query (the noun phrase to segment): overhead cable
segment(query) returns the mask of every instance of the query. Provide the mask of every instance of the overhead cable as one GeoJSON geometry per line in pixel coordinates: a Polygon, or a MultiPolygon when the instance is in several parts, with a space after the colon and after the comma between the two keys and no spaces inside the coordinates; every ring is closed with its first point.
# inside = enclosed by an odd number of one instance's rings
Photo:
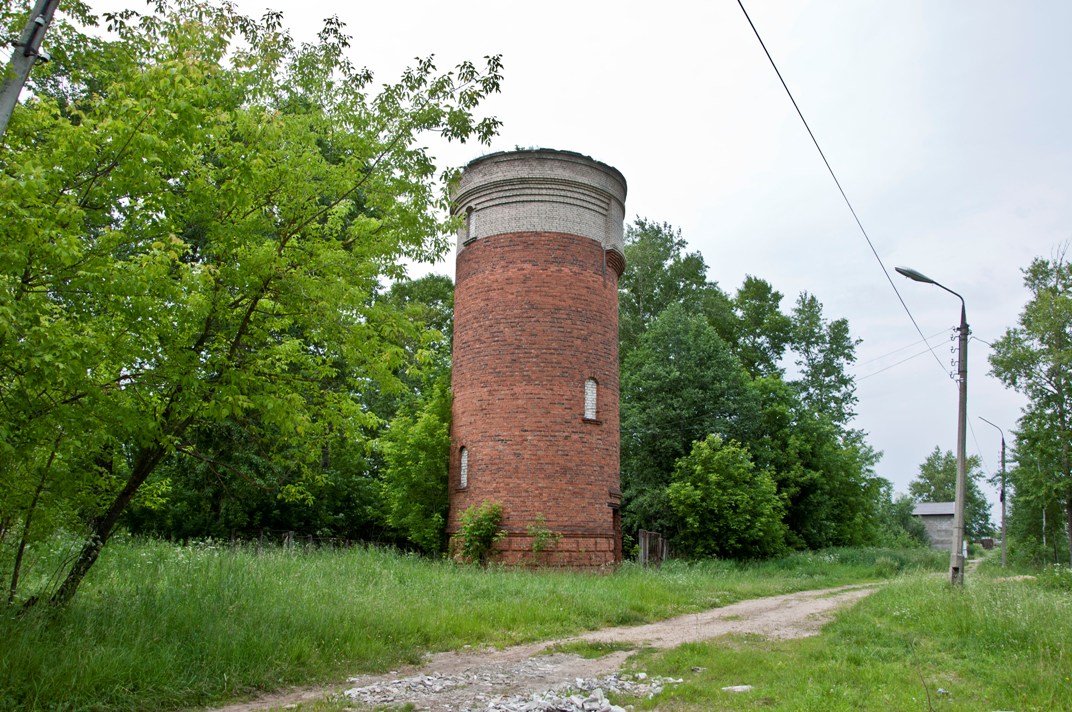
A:
{"type": "Polygon", "coordinates": [[[849,199],[816,138],[759,33],[743,4],[743,0],[738,0],[739,5],[788,96],[835,183],[842,197],[890,285],[913,325],[925,343],[941,369],[948,374],[946,368],[933,350],[900,293],[849,199]]]}

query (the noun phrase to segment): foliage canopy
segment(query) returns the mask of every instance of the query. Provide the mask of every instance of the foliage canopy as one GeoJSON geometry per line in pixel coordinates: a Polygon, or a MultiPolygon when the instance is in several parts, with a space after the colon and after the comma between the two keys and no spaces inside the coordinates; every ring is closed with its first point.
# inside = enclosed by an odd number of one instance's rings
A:
{"type": "Polygon", "coordinates": [[[732,441],[724,443],[720,437],[713,435],[695,443],[689,454],[677,461],[668,491],[671,509],[681,522],[678,528],[681,534],[678,546],[687,554],[702,557],[735,558],[759,558],[771,556],[783,550],[786,530],[783,520],[785,504],[770,473],[756,468],[745,448],[732,441]]]}
{"type": "Polygon", "coordinates": [[[816,296],[802,293],[791,313],[782,311],[783,295],[762,278],[748,275],[732,298],[707,279],[705,262],[698,253],[688,253],[680,232],[669,225],[640,219],[626,232],[627,270],[620,283],[622,335],[621,416],[622,430],[623,527],[628,534],[640,528],[661,530],[673,537],[677,550],[702,555],[754,556],[775,551],[784,544],[801,548],[867,544],[886,539],[912,540],[895,532],[897,519],[888,516],[890,489],[872,470],[880,455],[866,444],[865,434],[850,427],[856,401],[854,380],[849,372],[857,344],[845,319],[827,320],[816,296]],[[772,536],[767,549],[755,544],[697,549],[696,541],[714,542],[716,527],[737,525],[684,514],[705,503],[698,480],[687,486],[678,480],[683,466],[713,434],[754,467],[754,477],[770,477],[776,489],[784,532],[772,536]],[[785,362],[792,358],[797,366],[796,378],[785,377],[785,362]]]}
{"type": "Polygon", "coordinates": [[[1069,369],[1072,364],[1072,270],[1063,247],[1049,259],[1037,258],[1024,270],[1024,283],[1030,295],[1015,327],[1010,328],[994,343],[990,357],[992,373],[1007,386],[1024,394],[1030,400],[1021,417],[1013,481],[1018,504],[1016,512],[1044,512],[1055,504],[1063,507],[1069,560],[1072,564],[1072,453],[1069,448],[1072,435],[1072,390],[1069,383],[1069,369]]]}
{"type": "Polygon", "coordinates": [[[440,73],[431,58],[421,59],[396,82],[372,89],[372,74],[348,60],[349,39],[337,18],[326,20],[316,41],[296,44],[273,11],[257,21],[237,14],[233,7],[191,0],[157,1],[144,16],[128,10],[107,17],[112,39],[96,40],[71,32],[57,64],[47,66],[14,116],[0,154],[0,315],[0,467],[6,528],[46,503],[89,523],[85,545],[55,599],[69,599],[118,521],[161,462],[175,454],[200,458],[193,432],[212,423],[235,422],[275,445],[294,477],[284,494],[300,500],[321,475],[323,441],[376,424],[376,415],[361,406],[359,393],[396,388],[406,340],[419,341],[411,323],[376,297],[381,279],[403,277],[402,260],[436,258],[446,247],[444,181],[421,137],[433,132],[449,140],[490,140],[499,122],[473,114],[482,99],[499,89],[501,64],[496,56],[440,73]]]}

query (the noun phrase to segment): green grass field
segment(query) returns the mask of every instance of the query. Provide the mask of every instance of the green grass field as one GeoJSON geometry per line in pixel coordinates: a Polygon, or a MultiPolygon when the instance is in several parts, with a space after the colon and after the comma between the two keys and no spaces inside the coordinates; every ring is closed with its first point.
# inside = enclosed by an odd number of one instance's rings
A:
{"type": "MultiPolygon", "coordinates": [[[[0,710],[115,710],[182,709],[226,701],[290,685],[342,680],[347,676],[417,661],[426,652],[472,645],[501,645],[552,638],[602,626],[643,622],[756,597],[892,577],[904,571],[942,569],[944,559],[924,551],[835,550],[752,564],[713,561],[695,564],[672,562],[657,572],[627,565],[610,575],[468,567],[375,549],[302,551],[237,549],[206,544],[182,546],[157,541],[121,540],[110,543],[69,609],[56,612],[40,606],[22,616],[11,606],[0,615],[0,710]]],[[[51,567],[39,557],[33,571],[40,581],[51,567]]]]}
{"type": "Polygon", "coordinates": [[[1027,580],[1000,580],[1001,572],[988,567],[984,573],[969,577],[965,589],[952,589],[941,576],[916,576],[893,582],[842,614],[815,639],[775,642],[749,637],[732,637],[658,653],[640,653],[631,664],[650,673],[686,679],[652,700],[624,700],[640,709],[679,710],[1072,710],[1072,575],[1065,569],[1027,580]],[[723,692],[730,685],[752,685],[754,690],[743,693],[723,692]]]}

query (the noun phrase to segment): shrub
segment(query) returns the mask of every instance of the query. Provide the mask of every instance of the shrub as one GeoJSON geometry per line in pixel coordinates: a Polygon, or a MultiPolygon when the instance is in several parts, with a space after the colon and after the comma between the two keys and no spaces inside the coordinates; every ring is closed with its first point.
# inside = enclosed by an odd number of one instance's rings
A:
{"type": "Polygon", "coordinates": [[[502,505],[496,501],[485,500],[479,505],[470,506],[460,517],[460,527],[456,537],[458,552],[461,559],[486,565],[496,543],[506,536],[506,531],[501,528],[503,517],[502,505]]]}
{"type": "Polygon", "coordinates": [[[542,513],[537,513],[532,521],[527,527],[527,532],[532,540],[532,548],[534,559],[538,561],[542,553],[556,547],[561,539],[561,534],[547,527],[545,519],[542,513]]]}
{"type": "Polygon", "coordinates": [[[1042,587],[1048,589],[1068,592],[1072,593],[1072,570],[1062,565],[1051,565],[1043,568],[1036,578],[1037,583],[1042,587]]]}
{"type": "Polygon", "coordinates": [[[401,408],[378,443],[384,459],[382,489],[386,521],[427,554],[437,554],[443,551],[445,521],[448,508],[447,486],[450,437],[451,394],[445,379],[430,385],[427,395],[401,408]]]}
{"type": "Polygon", "coordinates": [[[677,461],[673,474],[673,481],[667,490],[670,506],[679,523],[679,534],[674,543],[684,554],[695,557],[762,558],[780,553],[785,547],[786,526],[781,522],[785,512],[785,504],[769,471],[755,467],[747,448],[734,441],[724,442],[715,434],[695,443],[691,453],[677,461]]]}

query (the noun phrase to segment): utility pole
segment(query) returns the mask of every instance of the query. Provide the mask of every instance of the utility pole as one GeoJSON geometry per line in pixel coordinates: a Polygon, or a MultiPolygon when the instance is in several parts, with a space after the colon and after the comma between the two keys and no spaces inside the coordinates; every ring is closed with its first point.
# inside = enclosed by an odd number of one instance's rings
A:
{"type": "Polygon", "coordinates": [[[966,480],[967,380],[967,352],[969,329],[966,318],[965,301],[961,295],[912,268],[896,267],[896,271],[906,277],[918,282],[932,284],[956,296],[961,302],[962,307],[960,317],[958,359],[958,379],[959,386],[958,403],[957,471],[956,480],[953,529],[951,548],[950,579],[953,586],[963,585],[965,560],[964,551],[966,480]]]}
{"type": "Polygon", "coordinates": [[[957,473],[955,495],[954,526],[954,545],[956,549],[952,556],[951,569],[951,584],[963,586],[965,559],[963,552],[965,536],[966,465],[967,351],[969,331],[963,297],[962,304],[961,317],[959,329],[958,370],[959,391],[957,473]]]}
{"type": "Polygon", "coordinates": [[[1006,526],[1006,447],[1004,437],[1002,432],[1001,455],[1001,470],[1002,474],[1001,481],[1000,497],[1001,511],[1001,530],[1002,542],[1001,546],[1002,562],[1002,567],[1006,567],[1006,541],[1007,537],[1006,526]]]}
{"type": "Polygon", "coordinates": [[[34,8],[17,44],[15,44],[9,64],[5,71],[3,84],[0,90],[0,140],[5,133],[8,123],[33,66],[38,60],[47,61],[50,55],[40,50],[45,33],[59,4],[59,0],[37,0],[34,8]]]}
{"type": "Polygon", "coordinates": [[[1001,515],[1001,543],[1002,567],[1006,567],[1006,443],[1003,431],[1000,427],[988,420],[980,416],[980,420],[998,429],[1001,436],[1001,470],[1000,493],[1001,515]]]}

